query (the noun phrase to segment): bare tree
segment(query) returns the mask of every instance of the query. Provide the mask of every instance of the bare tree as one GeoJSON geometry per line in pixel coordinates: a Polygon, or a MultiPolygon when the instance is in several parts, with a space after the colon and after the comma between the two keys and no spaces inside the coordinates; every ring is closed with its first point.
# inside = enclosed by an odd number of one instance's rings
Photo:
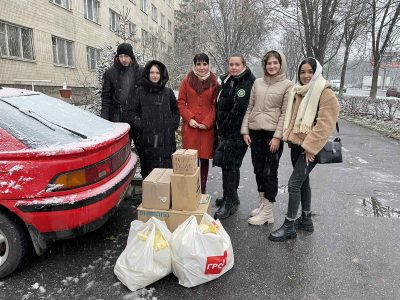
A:
{"type": "Polygon", "coordinates": [[[297,73],[297,69],[299,62],[305,57],[301,50],[302,49],[302,45],[301,41],[296,34],[296,33],[291,30],[286,30],[283,34],[280,45],[281,45],[281,49],[284,53],[286,57],[288,71],[287,69],[287,77],[292,80],[296,78],[297,73]]]}
{"type": "Polygon", "coordinates": [[[209,52],[213,58],[219,71],[224,72],[226,69],[226,62],[229,56],[234,53],[239,53],[248,58],[252,56],[258,56],[263,46],[268,29],[267,24],[268,12],[264,8],[262,0],[204,0],[204,7],[209,25],[209,30],[207,31],[209,43],[205,45],[209,46],[209,52]]]}
{"type": "Polygon", "coordinates": [[[371,16],[370,29],[372,45],[372,60],[373,68],[372,81],[370,93],[370,98],[376,98],[377,92],[378,78],[382,57],[390,43],[391,39],[395,39],[400,32],[399,22],[400,18],[400,0],[370,0],[368,3],[368,8],[371,12],[371,16]]]}
{"type": "Polygon", "coordinates": [[[123,6],[122,10],[119,14],[119,28],[116,33],[117,36],[122,39],[123,42],[125,43],[129,40],[135,43],[137,42],[136,35],[136,26],[131,22],[130,15],[130,9],[123,6]]]}
{"type": "Polygon", "coordinates": [[[348,16],[345,20],[344,28],[343,33],[343,42],[345,50],[344,53],[343,63],[341,71],[340,79],[339,96],[342,96],[345,83],[345,77],[349,58],[352,47],[357,38],[359,38],[365,30],[367,24],[366,20],[367,20],[369,16],[369,12],[365,9],[366,5],[365,1],[361,0],[350,0],[348,14],[348,16]]]}
{"type": "Polygon", "coordinates": [[[277,21],[284,29],[296,34],[301,41],[304,56],[316,58],[322,65],[328,62],[338,53],[343,37],[342,33],[344,22],[346,18],[344,0],[324,0],[320,1],[310,0],[298,0],[292,3],[288,1],[280,0],[276,0],[274,10],[278,15],[277,21]]]}

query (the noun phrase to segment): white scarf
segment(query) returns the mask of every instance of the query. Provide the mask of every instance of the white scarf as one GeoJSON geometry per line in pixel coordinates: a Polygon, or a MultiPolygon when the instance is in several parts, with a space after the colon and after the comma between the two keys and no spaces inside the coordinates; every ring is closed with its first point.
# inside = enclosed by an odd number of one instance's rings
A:
{"type": "Polygon", "coordinates": [[[287,107],[286,112],[283,131],[284,131],[284,136],[288,134],[287,131],[289,128],[290,122],[292,118],[294,100],[296,94],[302,95],[303,97],[297,113],[293,129],[293,133],[303,133],[307,134],[312,129],[318,107],[321,94],[324,89],[326,84],[326,80],[322,77],[322,68],[319,62],[316,59],[317,66],[316,70],[310,82],[306,85],[296,84],[291,90],[289,94],[289,99],[287,107]]]}
{"type": "Polygon", "coordinates": [[[192,68],[194,74],[202,81],[203,81],[209,78],[209,77],[211,73],[210,68],[207,70],[209,71],[203,74],[200,73],[196,71],[195,67],[192,68]]]}

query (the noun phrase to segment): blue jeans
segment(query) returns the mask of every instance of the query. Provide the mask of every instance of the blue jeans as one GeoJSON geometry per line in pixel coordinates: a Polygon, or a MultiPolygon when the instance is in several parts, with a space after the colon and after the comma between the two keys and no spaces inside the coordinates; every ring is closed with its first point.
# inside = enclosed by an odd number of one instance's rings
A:
{"type": "Polygon", "coordinates": [[[317,162],[310,162],[306,165],[304,149],[300,146],[292,144],[291,149],[291,159],[293,167],[294,168],[289,180],[288,186],[289,198],[287,217],[291,219],[295,219],[296,218],[300,203],[303,211],[311,211],[311,191],[309,175],[315,166],[317,162]]]}

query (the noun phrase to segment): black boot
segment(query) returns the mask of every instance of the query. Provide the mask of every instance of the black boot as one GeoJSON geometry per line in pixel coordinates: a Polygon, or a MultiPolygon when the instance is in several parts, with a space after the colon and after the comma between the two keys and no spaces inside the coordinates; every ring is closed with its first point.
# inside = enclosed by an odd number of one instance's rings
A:
{"type": "Polygon", "coordinates": [[[214,219],[223,219],[228,217],[236,212],[236,208],[233,204],[232,198],[228,197],[223,197],[224,200],[222,204],[216,212],[214,216],[214,219]]]}
{"type": "Polygon", "coordinates": [[[310,211],[307,215],[303,210],[301,216],[294,221],[294,225],[296,229],[305,230],[303,231],[312,232],[314,231],[313,223],[311,217],[311,213],[310,211]]]}
{"type": "Polygon", "coordinates": [[[297,237],[297,234],[294,225],[294,221],[289,221],[289,220],[285,218],[285,220],[282,226],[278,229],[272,232],[269,236],[269,240],[274,241],[284,241],[289,239],[293,239],[297,237]]]}
{"type": "MultiPolygon", "coordinates": [[[[233,197],[233,204],[236,206],[240,205],[240,202],[237,191],[235,191],[233,197]]],[[[217,198],[215,202],[216,207],[217,206],[221,206],[224,201],[224,200],[223,196],[222,198],[217,198]]]]}

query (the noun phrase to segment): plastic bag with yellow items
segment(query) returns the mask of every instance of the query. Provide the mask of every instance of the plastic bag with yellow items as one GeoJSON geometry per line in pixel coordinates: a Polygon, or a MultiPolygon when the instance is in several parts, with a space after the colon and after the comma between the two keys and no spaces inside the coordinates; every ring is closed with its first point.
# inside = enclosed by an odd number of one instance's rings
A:
{"type": "Polygon", "coordinates": [[[192,287],[216,279],[234,267],[234,255],[230,237],[224,229],[219,220],[214,220],[209,214],[204,214],[199,226],[194,215],[190,217],[176,229],[172,235],[171,247],[173,272],[178,279],[180,284],[186,287],[192,287]]]}
{"type": "Polygon", "coordinates": [[[170,247],[171,233],[164,222],[153,217],[145,223],[136,220],[131,223],[128,239],[127,246],[118,259],[114,268],[114,272],[120,281],[131,290],[134,291],[147,286],[164,277],[171,273],[171,252],[170,247]]]}

